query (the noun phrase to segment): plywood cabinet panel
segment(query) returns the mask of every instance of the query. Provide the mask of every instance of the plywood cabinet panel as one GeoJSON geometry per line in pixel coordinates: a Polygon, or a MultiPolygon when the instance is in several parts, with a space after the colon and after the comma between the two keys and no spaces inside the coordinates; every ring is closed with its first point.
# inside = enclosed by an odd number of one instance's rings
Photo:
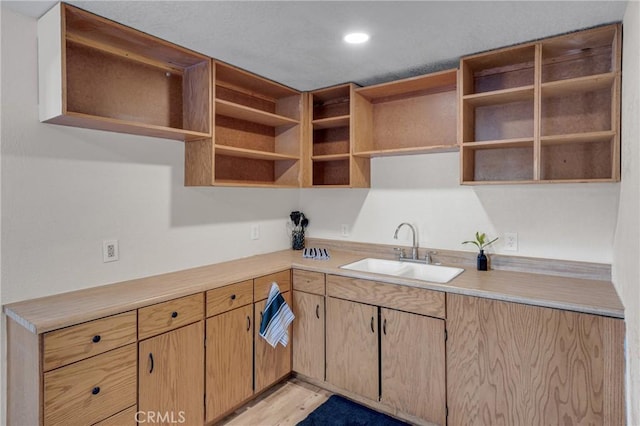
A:
{"type": "Polygon", "coordinates": [[[297,269],[293,269],[292,273],[293,283],[293,290],[297,290],[318,295],[325,295],[325,274],[320,272],[316,272],[297,269]]]}
{"type": "MultiPolygon", "coordinates": [[[[255,393],[260,392],[284,377],[290,374],[292,362],[291,356],[292,340],[292,325],[288,328],[289,338],[289,344],[285,347],[278,343],[275,348],[270,346],[259,334],[260,328],[260,324],[266,303],[266,299],[254,304],[255,311],[254,315],[255,321],[254,333],[255,343],[255,393]]],[[[289,306],[292,306],[292,300],[291,291],[282,293],[282,295],[289,306]]]]}
{"type": "Polygon", "coordinates": [[[203,402],[204,388],[204,321],[199,322],[139,342],[139,354],[138,373],[139,379],[138,410],[146,413],[153,412],[165,415],[161,421],[156,421],[156,424],[168,425],[178,423],[188,425],[201,426],[204,421],[204,406],[203,402]]]}
{"type": "Polygon", "coordinates": [[[146,338],[204,319],[204,293],[198,293],[193,295],[180,298],[142,308],[138,310],[138,339],[142,340],[146,338]]]}
{"type": "Polygon", "coordinates": [[[372,400],[378,400],[379,390],[378,367],[379,363],[378,350],[378,320],[377,307],[328,297],[326,301],[326,379],[329,383],[372,400]]]}
{"type": "Polygon", "coordinates": [[[624,424],[624,346],[624,324],[622,320],[591,315],[458,295],[449,295],[447,299],[448,322],[447,365],[449,424],[598,424],[603,425],[624,424]]]}
{"type": "Polygon", "coordinates": [[[267,275],[254,279],[254,299],[256,302],[267,299],[273,282],[277,283],[281,293],[288,292],[291,288],[291,270],[287,270],[267,275]]]}
{"type": "Polygon", "coordinates": [[[446,425],[446,398],[445,325],[443,320],[382,308],[381,313],[381,402],[393,407],[403,412],[440,425],[446,425]]]}
{"type": "Polygon", "coordinates": [[[306,293],[299,291],[293,291],[293,310],[295,317],[293,324],[293,359],[292,364],[293,371],[318,380],[324,380],[325,376],[325,301],[324,296],[306,293]]]}
{"type": "Polygon", "coordinates": [[[47,371],[82,359],[87,358],[136,341],[137,333],[137,311],[128,312],[45,333],[43,339],[44,352],[43,359],[43,369],[47,371]]]}
{"type": "Polygon", "coordinates": [[[253,395],[253,341],[254,337],[253,306],[252,304],[207,319],[206,326],[206,417],[207,422],[214,421],[253,395]]]}
{"type": "Polygon", "coordinates": [[[135,343],[79,362],[45,373],[43,381],[44,425],[80,425],[91,424],[102,420],[136,403],[136,375],[137,357],[135,343]]]}
{"type": "Polygon", "coordinates": [[[209,317],[253,303],[253,280],[248,280],[243,282],[237,283],[211,290],[206,293],[206,316],[209,317]]]}

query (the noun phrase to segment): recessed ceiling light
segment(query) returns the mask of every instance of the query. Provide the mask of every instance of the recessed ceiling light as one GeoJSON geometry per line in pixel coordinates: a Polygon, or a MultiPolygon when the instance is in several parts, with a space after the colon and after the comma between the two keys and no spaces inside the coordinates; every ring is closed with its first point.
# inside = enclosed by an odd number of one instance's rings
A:
{"type": "Polygon", "coordinates": [[[353,32],[355,33],[350,33],[344,36],[344,41],[351,44],[359,44],[364,43],[369,40],[369,35],[365,33],[359,32],[353,32]]]}

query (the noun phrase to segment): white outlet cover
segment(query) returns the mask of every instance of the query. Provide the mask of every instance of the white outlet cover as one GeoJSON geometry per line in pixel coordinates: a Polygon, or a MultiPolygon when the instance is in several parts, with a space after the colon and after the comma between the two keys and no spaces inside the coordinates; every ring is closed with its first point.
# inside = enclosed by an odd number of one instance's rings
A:
{"type": "Polygon", "coordinates": [[[118,261],[119,259],[119,251],[118,240],[103,240],[103,263],[118,261]]]}
{"type": "Polygon", "coordinates": [[[252,224],[251,227],[251,232],[250,236],[251,240],[258,240],[260,237],[260,229],[259,224],[252,224]]]}
{"type": "Polygon", "coordinates": [[[341,236],[344,237],[348,237],[349,235],[349,226],[346,224],[342,224],[341,227],[341,236]]]}
{"type": "Polygon", "coordinates": [[[518,251],[518,234],[514,232],[505,232],[504,235],[503,249],[506,251],[518,251]]]}

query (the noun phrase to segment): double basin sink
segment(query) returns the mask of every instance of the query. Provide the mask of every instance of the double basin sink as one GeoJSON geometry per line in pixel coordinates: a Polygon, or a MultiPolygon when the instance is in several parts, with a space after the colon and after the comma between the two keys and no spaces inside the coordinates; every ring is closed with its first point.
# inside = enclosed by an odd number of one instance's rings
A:
{"type": "Polygon", "coordinates": [[[371,258],[365,258],[365,259],[341,266],[341,268],[356,271],[380,274],[423,281],[437,283],[447,283],[465,270],[461,268],[442,266],[423,263],[415,263],[391,260],[371,258]]]}

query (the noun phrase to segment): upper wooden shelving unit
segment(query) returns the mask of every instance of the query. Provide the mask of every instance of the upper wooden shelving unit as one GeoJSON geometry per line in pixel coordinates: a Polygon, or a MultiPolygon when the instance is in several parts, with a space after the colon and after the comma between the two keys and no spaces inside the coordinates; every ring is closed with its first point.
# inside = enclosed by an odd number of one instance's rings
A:
{"type": "Polygon", "coordinates": [[[365,158],[359,158],[352,155],[354,141],[361,137],[359,130],[359,122],[361,118],[356,111],[355,100],[355,84],[344,84],[311,92],[307,95],[306,106],[306,131],[304,147],[304,169],[303,186],[310,187],[336,188],[341,187],[368,187],[370,183],[370,169],[369,160],[365,158]]]}
{"type": "Polygon", "coordinates": [[[331,187],[369,187],[371,157],[461,150],[461,180],[463,184],[618,181],[620,176],[620,109],[621,25],[610,25],[462,58],[459,71],[449,70],[362,88],[349,83],[305,93],[63,3],[56,5],[38,21],[39,102],[40,121],[52,123],[185,141],[185,184],[190,186],[331,187]]]}
{"type": "Polygon", "coordinates": [[[356,140],[354,146],[354,156],[369,157],[455,151],[459,149],[456,137],[457,91],[457,70],[454,69],[356,89],[355,115],[359,117],[361,137],[356,140]]]}
{"type": "Polygon", "coordinates": [[[44,122],[181,140],[192,140],[210,136],[211,92],[211,60],[207,57],[65,4],[57,5],[38,21],[39,65],[39,98],[40,120],[44,122]]]}
{"type": "Polygon", "coordinates": [[[461,59],[459,136],[462,149],[461,160],[461,180],[463,184],[585,182],[603,182],[618,181],[620,177],[620,112],[621,26],[616,24],[600,27],[468,57],[461,59]]]}
{"type": "Polygon", "coordinates": [[[299,187],[301,178],[302,96],[300,92],[222,62],[214,61],[213,79],[214,93],[213,138],[186,143],[185,170],[185,185],[194,185],[288,187],[299,187]]]}

